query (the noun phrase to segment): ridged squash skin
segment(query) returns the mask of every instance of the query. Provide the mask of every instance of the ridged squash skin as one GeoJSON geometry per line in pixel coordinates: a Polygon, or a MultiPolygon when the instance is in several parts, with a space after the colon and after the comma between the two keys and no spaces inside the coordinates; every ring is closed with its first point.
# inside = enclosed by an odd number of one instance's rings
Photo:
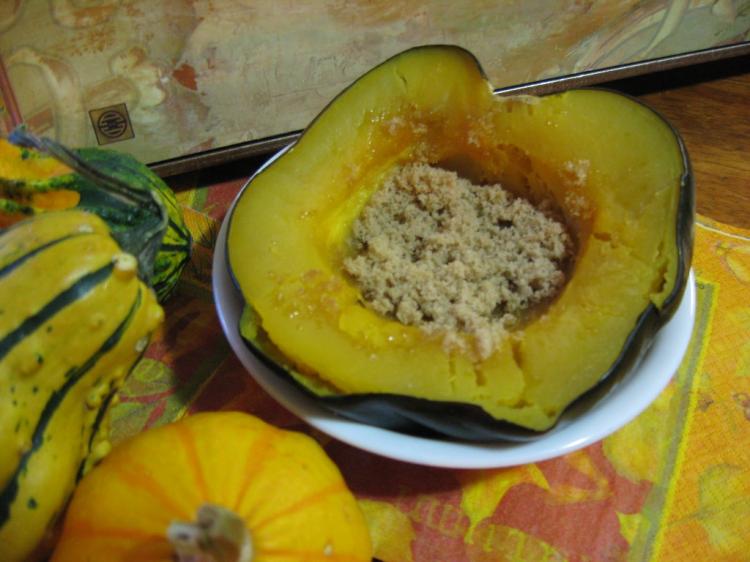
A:
{"type": "Polygon", "coordinates": [[[575,90],[538,98],[495,96],[476,59],[463,48],[431,45],[406,51],[368,72],[337,97],[307,128],[297,143],[249,182],[230,216],[227,241],[228,267],[249,308],[239,329],[251,348],[282,376],[291,377],[325,406],[360,421],[400,430],[434,432],[464,439],[505,439],[512,432],[521,440],[551,428],[570,404],[601,381],[625,372],[649,347],[657,330],[673,315],[686,286],[692,251],[694,192],[688,156],[678,134],[655,112],[627,96],[602,90],[575,90]],[[341,264],[351,250],[347,242],[353,221],[386,176],[400,164],[421,161],[454,171],[478,184],[498,183],[535,203],[548,202],[562,213],[575,241],[575,254],[567,282],[558,296],[542,310],[531,313],[487,359],[479,360],[467,353],[446,350],[440,339],[372,312],[341,264]]]}
{"type": "Polygon", "coordinates": [[[148,279],[161,303],[173,292],[180,275],[191,255],[191,236],[174,193],[155,173],[130,155],[100,148],[84,148],[66,152],[72,157],[67,164],[53,156],[30,147],[18,146],[5,139],[0,139],[0,229],[33,215],[54,210],[76,208],[98,214],[114,232],[121,232],[136,227],[142,217],[128,205],[123,206],[119,200],[113,197],[93,178],[84,176],[76,166],[83,165],[124,183],[131,189],[150,191],[158,197],[168,214],[168,223],[148,279]]]}
{"type": "Polygon", "coordinates": [[[141,433],[117,445],[109,455],[83,478],[76,490],[66,514],[60,539],[50,562],[77,562],[92,561],[125,562],[148,560],[152,562],[172,562],[177,559],[165,533],[172,522],[192,522],[199,507],[207,503],[227,508],[239,517],[250,535],[253,547],[252,562],[311,561],[371,562],[372,547],[363,515],[336,466],[313,439],[301,433],[279,429],[253,416],[238,412],[203,412],[141,433]]]}
{"type": "Polygon", "coordinates": [[[108,450],[106,413],[113,395],[144,350],[164,316],[152,290],[137,277],[137,259],[121,250],[104,221],[94,214],[76,210],[43,213],[12,226],[0,235],[0,438],[0,561],[13,562],[36,558],[50,548],[44,537],[52,536],[53,527],[80,475],[108,450]]]}

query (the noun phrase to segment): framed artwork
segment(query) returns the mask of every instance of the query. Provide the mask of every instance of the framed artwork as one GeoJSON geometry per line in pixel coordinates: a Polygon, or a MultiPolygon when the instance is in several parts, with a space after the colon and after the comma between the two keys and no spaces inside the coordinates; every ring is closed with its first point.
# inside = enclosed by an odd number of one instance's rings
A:
{"type": "Polygon", "coordinates": [[[425,43],[458,44],[475,53],[498,92],[543,92],[571,85],[587,84],[712,59],[750,53],[750,0],[422,0],[403,2],[350,0],[2,0],[0,12],[0,133],[7,133],[19,123],[70,146],[104,145],[130,153],[164,175],[271,150],[290,141],[338,92],[371,67],[402,50],[425,43]]]}

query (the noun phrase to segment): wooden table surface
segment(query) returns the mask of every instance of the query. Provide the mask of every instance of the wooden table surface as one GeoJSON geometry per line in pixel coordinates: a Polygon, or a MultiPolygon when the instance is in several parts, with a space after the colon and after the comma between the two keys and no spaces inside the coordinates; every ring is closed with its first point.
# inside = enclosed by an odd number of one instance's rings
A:
{"type": "Polygon", "coordinates": [[[698,212],[716,220],[739,227],[750,228],[750,55],[618,82],[612,85],[639,97],[666,116],[681,134],[686,144],[695,174],[698,212]]]}

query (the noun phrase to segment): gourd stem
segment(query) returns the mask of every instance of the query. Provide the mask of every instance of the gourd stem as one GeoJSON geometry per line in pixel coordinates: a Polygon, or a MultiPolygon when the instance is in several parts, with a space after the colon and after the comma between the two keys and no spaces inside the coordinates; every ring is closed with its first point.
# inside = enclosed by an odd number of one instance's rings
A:
{"type": "Polygon", "coordinates": [[[173,548],[176,562],[253,562],[253,548],[251,536],[243,520],[229,509],[213,504],[203,504],[198,509],[195,522],[172,522],[167,530],[167,537],[173,548]]]}

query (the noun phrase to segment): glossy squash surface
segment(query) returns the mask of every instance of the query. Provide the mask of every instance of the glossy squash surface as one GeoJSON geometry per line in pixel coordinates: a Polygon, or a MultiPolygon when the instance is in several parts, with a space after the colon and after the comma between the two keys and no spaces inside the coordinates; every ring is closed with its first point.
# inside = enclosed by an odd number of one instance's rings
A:
{"type": "Polygon", "coordinates": [[[167,529],[176,521],[191,521],[200,505],[213,504],[229,510],[240,517],[252,540],[252,562],[337,560],[351,562],[370,562],[372,554],[368,532],[361,512],[337,469],[317,443],[303,434],[278,429],[252,416],[236,412],[197,414],[171,424],[146,431],[115,447],[110,455],[80,482],[67,512],[61,537],[51,562],[80,562],[84,560],[119,562],[142,560],[171,562],[176,559],[173,548],[166,536],[167,529]]]}
{"type": "Polygon", "coordinates": [[[28,144],[33,146],[19,146],[0,138],[0,229],[32,215],[47,211],[75,208],[95,213],[104,219],[115,233],[123,233],[136,227],[147,214],[112,195],[103,185],[110,179],[121,182],[131,189],[150,192],[156,195],[168,214],[168,223],[148,279],[162,302],[171,294],[191,254],[191,236],[184,222],[181,210],[171,189],[152,171],[129,155],[110,150],[91,148],[68,150],[46,139],[44,147],[50,153],[37,150],[32,144],[42,142],[22,131],[16,131],[10,138],[15,142],[28,144]]]}
{"type": "Polygon", "coordinates": [[[405,418],[454,437],[492,439],[494,422],[503,420],[534,431],[550,428],[570,403],[603,379],[622,371],[647,349],[655,331],[671,316],[683,294],[691,257],[694,196],[687,155],[677,134],[654,112],[630,98],[608,91],[578,90],[539,98],[494,96],[475,58],[460,48],[439,46],[413,49],[396,56],[362,77],[330,104],[289,151],[253,179],[241,195],[231,217],[227,241],[229,268],[250,309],[241,330],[255,350],[337,411],[371,423],[399,428],[405,418]],[[485,361],[444,349],[439,339],[371,311],[342,266],[351,225],[385,177],[399,165],[414,160],[453,170],[477,183],[498,183],[535,203],[550,202],[562,212],[577,245],[571,274],[561,293],[548,307],[516,330],[485,361]]]}
{"type": "Polygon", "coordinates": [[[110,234],[109,228],[98,216],[81,211],[71,210],[45,213],[14,225],[0,235],[0,461],[0,559],[9,562],[32,559],[50,546],[44,542],[81,474],[108,450],[106,413],[113,395],[143,351],[164,315],[151,289],[138,278],[136,257],[124,252],[110,234]]]}

